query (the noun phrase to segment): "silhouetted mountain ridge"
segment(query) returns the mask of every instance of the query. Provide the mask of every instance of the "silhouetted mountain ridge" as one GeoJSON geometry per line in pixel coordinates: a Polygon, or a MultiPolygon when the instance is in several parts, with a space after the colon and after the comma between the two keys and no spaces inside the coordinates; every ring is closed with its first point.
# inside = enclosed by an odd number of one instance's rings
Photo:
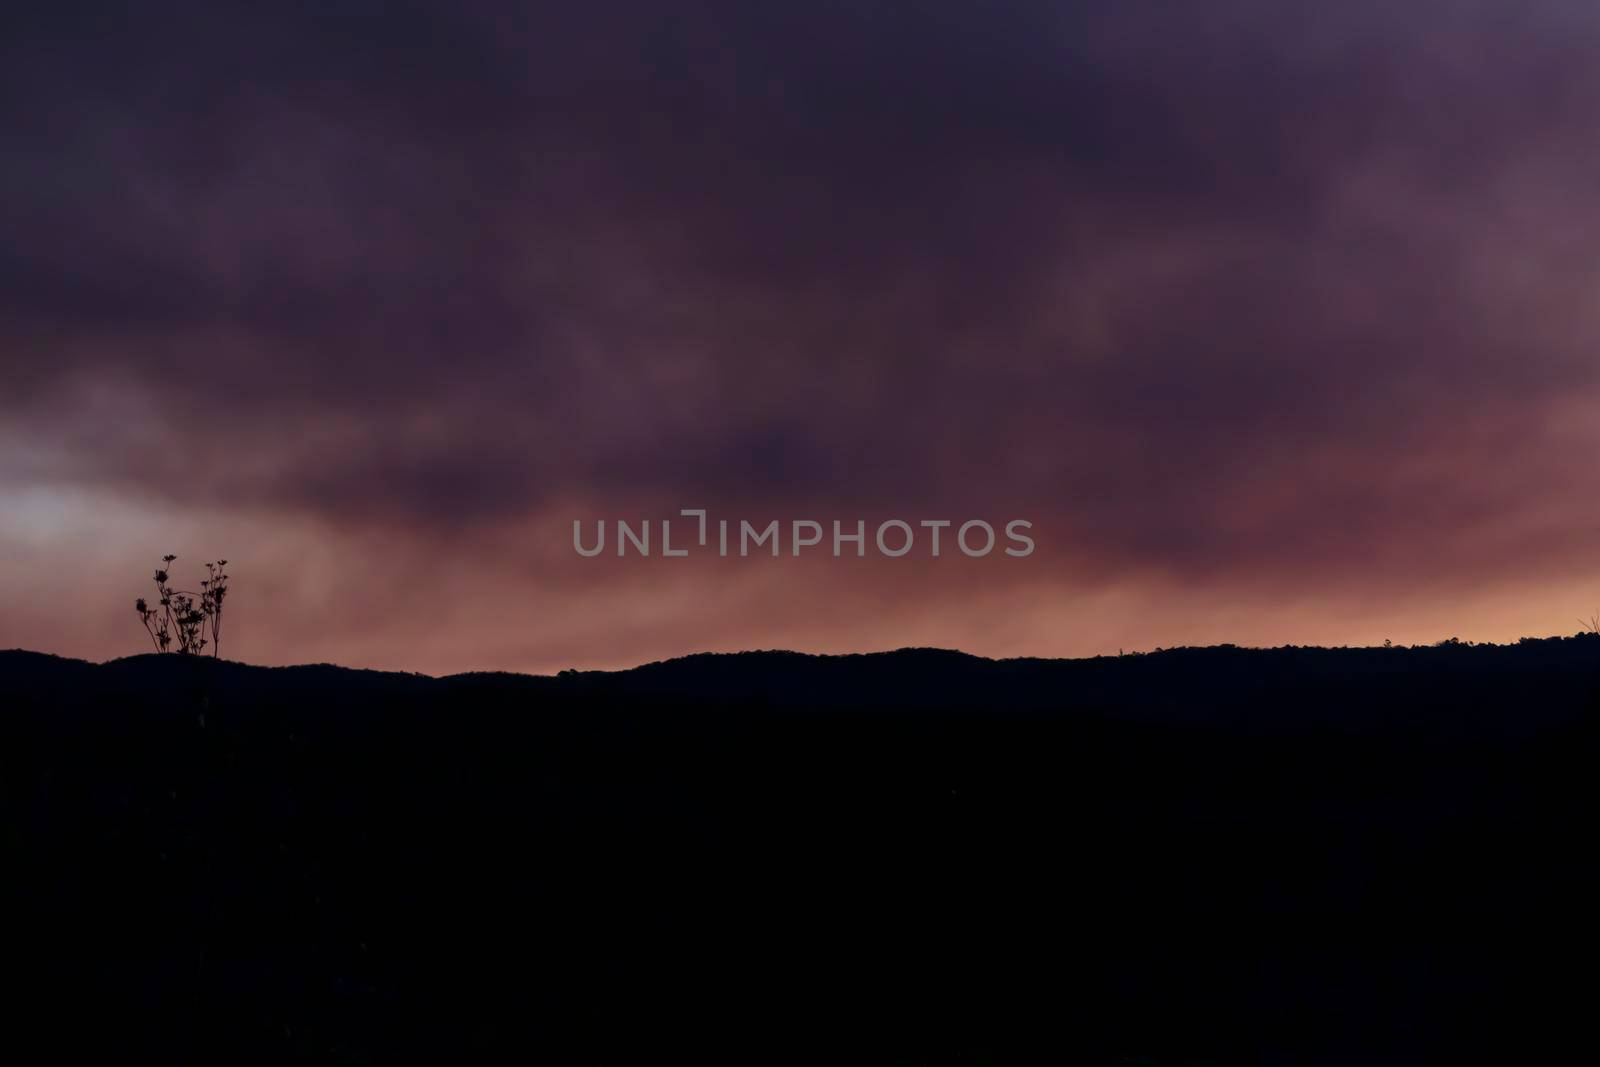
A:
{"type": "Polygon", "coordinates": [[[1419,648],[1205,648],[1076,660],[988,659],[933,648],[833,657],[779,651],[697,655],[616,672],[431,676],[319,666],[274,667],[150,654],[98,664],[23,651],[0,652],[0,749],[15,970],[27,977],[14,1017],[44,1028],[57,1053],[108,1044],[119,1059],[207,1063],[275,1060],[653,1062],[681,1053],[701,1062],[1094,1062],[1320,1064],[1524,1061],[1587,1046],[1588,988],[1566,978],[1592,917],[1592,785],[1600,710],[1600,636],[1488,644],[1419,648]]]}
{"type": "MultiPolygon", "coordinates": [[[[94,677],[99,684],[178,678],[285,690],[313,688],[439,691],[500,687],[540,695],[624,696],[671,701],[693,700],[803,709],[922,710],[958,708],[1021,711],[1078,709],[1114,711],[1141,718],[1252,720],[1260,723],[1355,722],[1386,709],[1390,701],[1355,700],[1358,690],[1372,684],[1415,688],[1411,710],[1420,714],[1458,714],[1483,704],[1481,686],[1516,688],[1534,677],[1544,685],[1559,677],[1581,684],[1593,680],[1600,665],[1600,638],[1590,633],[1568,637],[1530,638],[1508,645],[1443,642],[1432,646],[1334,648],[1295,645],[1264,649],[1225,645],[1073,659],[990,659],[955,650],[923,648],[837,655],[774,650],[695,654],[613,671],[564,671],[554,676],[479,671],[441,677],[319,664],[273,667],[147,653],[98,664],[21,650],[0,652],[0,668],[13,686],[94,677]],[[1293,698],[1297,711],[1289,716],[1273,701],[1293,698]]],[[[1582,706],[1552,702],[1503,721],[1509,728],[1524,725],[1530,712],[1544,720],[1565,721],[1582,712],[1582,706]]]]}

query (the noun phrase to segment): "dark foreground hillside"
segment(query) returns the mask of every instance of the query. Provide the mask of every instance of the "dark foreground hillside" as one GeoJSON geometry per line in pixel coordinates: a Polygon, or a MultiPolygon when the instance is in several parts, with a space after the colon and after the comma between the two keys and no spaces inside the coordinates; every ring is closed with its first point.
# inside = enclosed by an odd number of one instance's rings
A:
{"type": "Polygon", "coordinates": [[[1594,1051],[1594,779],[1600,706],[1600,637],[1410,650],[1185,650],[1113,660],[993,662],[926,650],[830,659],[778,653],[692,658],[611,675],[425,677],[144,657],[102,665],[0,652],[0,721],[12,1040],[39,1029],[54,1062],[82,1045],[110,1046],[120,1062],[503,1062],[970,1062],[1396,1064],[1589,1060],[1594,1051]]]}

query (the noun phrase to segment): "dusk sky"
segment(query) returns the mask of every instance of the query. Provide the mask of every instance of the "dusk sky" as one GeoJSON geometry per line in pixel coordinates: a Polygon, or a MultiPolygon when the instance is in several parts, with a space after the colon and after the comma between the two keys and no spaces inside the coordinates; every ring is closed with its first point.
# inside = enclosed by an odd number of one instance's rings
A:
{"type": "Polygon", "coordinates": [[[479,3],[206,3],[11,5],[0,19],[0,603],[0,644],[104,660],[149,649],[132,607],[165,553],[185,586],[220,555],[234,575],[224,654],[269,665],[313,660],[426,672],[619,667],[694,651],[779,647],[839,653],[931,644],[989,655],[1083,655],[1186,644],[1381,644],[1571,633],[1600,602],[1600,11],[1592,0],[1215,0],[1205,3],[479,3]],[[670,519],[695,506],[732,521],[1031,520],[1032,556],[868,556],[579,558],[572,521],[670,519]]]}

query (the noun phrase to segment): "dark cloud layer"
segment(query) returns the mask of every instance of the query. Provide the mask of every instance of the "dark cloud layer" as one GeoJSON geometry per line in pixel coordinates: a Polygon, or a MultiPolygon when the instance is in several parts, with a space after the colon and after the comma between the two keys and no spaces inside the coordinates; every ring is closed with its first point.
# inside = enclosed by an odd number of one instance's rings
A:
{"type": "MultiPolygon", "coordinates": [[[[382,530],[396,567],[441,537],[482,541],[524,530],[528,590],[570,589],[574,561],[559,554],[571,517],[658,514],[701,503],[737,516],[1029,516],[1045,546],[1023,585],[1192,581],[1238,590],[1267,579],[1304,596],[1331,580],[1388,601],[1422,568],[1438,590],[1591,579],[1600,384],[1595,354],[1600,18],[1588,3],[1107,3],[606,4],[56,5],[8,12],[0,36],[0,231],[1,484],[16,493],[65,490],[251,521],[326,539],[382,530]]],[[[570,595],[647,600],[660,580],[647,571],[570,595]]],[[[683,645],[731,640],[724,621],[682,608],[683,645]]],[[[966,587],[934,582],[901,607],[955,613],[966,587]]],[[[885,612],[874,642],[896,644],[903,616],[885,612]]],[[[757,594],[727,617],[752,626],[757,594]]]]}

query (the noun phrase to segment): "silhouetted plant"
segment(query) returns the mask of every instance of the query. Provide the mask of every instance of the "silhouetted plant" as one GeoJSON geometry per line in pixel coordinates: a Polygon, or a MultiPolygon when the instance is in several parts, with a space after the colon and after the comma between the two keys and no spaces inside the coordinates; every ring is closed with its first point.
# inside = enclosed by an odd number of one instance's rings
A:
{"type": "Polygon", "coordinates": [[[1587,619],[1580,619],[1584,632],[1600,636],[1600,610],[1587,619]]]}
{"type": "Polygon", "coordinates": [[[225,597],[228,590],[227,584],[228,576],[225,571],[227,560],[205,563],[208,573],[208,579],[202,581],[202,609],[206,615],[214,656],[220,656],[220,631],[225,597]]]}
{"type": "Polygon", "coordinates": [[[199,655],[209,642],[215,656],[220,656],[220,630],[229,577],[225,570],[227,560],[206,563],[208,578],[202,581],[200,594],[171,587],[169,569],[177,556],[167,555],[153,575],[158,595],[154,608],[143,597],[136,600],[136,610],[157,652],[170,652],[175,641],[178,654],[199,655]]]}

